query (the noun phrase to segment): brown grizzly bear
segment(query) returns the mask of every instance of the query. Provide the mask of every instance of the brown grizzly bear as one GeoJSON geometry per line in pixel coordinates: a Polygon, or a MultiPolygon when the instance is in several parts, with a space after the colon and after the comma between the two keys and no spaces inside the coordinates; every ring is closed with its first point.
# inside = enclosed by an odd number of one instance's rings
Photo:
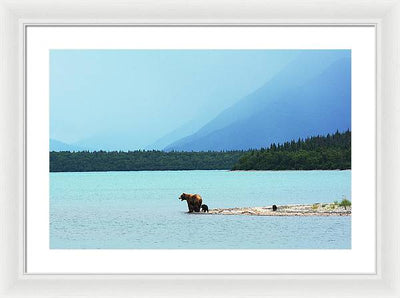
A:
{"type": "Polygon", "coordinates": [[[192,211],[199,212],[202,204],[202,199],[200,195],[196,194],[190,194],[182,193],[182,195],[178,198],[182,201],[186,200],[188,205],[189,213],[194,212],[192,211]]]}

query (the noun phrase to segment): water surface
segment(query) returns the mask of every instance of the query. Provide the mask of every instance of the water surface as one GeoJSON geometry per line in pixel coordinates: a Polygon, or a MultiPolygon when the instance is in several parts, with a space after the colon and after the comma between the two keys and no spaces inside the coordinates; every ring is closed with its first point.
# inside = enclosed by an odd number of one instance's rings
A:
{"type": "Polygon", "coordinates": [[[128,249],[264,249],[299,249],[351,248],[351,217],[279,217],[212,215],[187,214],[187,203],[177,199],[182,192],[202,194],[204,203],[211,208],[219,208],[292,204],[306,204],[339,201],[344,197],[351,199],[351,171],[251,171],[247,172],[213,171],[140,171],[132,172],[50,173],[50,248],[57,249],[77,248],[128,249]]]}

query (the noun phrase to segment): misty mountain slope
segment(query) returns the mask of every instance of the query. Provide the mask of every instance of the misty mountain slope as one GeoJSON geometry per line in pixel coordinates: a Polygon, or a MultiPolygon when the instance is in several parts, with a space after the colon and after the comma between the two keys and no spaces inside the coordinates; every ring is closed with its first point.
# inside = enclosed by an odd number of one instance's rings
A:
{"type": "Polygon", "coordinates": [[[58,151],[56,152],[65,151],[82,151],[83,149],[77,146],[71,145],[54,139],[50,139],[50,146],[49,151],[58,151]]]}
{"type": "Polygon", "coordinates": [[[135,149],[134,144],[135,139],[127,132],[112,133],[104,132],[97,135],[94,135],[84,139],[82,139],[72,144],[73,145],[84,149],[90,151],[98,151],[102,150],[107,151],[117,151],[122,150],[127,151],[135,149]]]}
{"type": "MultiPolygon", "coordinates": [[[[223,128],[239,120],[247,118],[276,101],[280,100],[280,98],[294,88],[302,86],[308,81],[321,73],[334,62],[339,59],[336,52],[328,51],[323,55],[315,55],[315,51],[305,51],[299,55],[270,80],[258,89],[241,100],[234,105],[219,114],[215,119],[211,121],[194,134],[177,141],[166,147],[165,150],[180,150],[175,149],[204,136],[212,132],[223,128]]],[[[345,58],[349,57],[350,52],[345,52],[341,55],[345,58]]]]}
{"type": "Polygon", "coordinates": [[[274,142],[283,142],[293,139],[345,130],[351,128],[351,80],[350,57],[344,57],[328,65],[324,64],[321,71],[321,65],[311,70],[303,67],[306,59],[297,63],[299,67],[295,67],[297,71],[290,71],[290,67],[282,71],[279,75],[255,92],[222,113],[196,133],[180,140],[168,146],[164,150],[191,151],[247,149],[265,147],[274,142]],[[307,69],[307,75],[302,75],[298,68],[307,69]]]}
{"type": "Polygon", "coordinates": [[[190,121],[185,123],[181,126],[160,138],[153,143],[145,147],[146,150],[162,150],[171,143],[190,135],[197,131],[201,126],[202,124],[198,125],[197,121],[190,121]]]}

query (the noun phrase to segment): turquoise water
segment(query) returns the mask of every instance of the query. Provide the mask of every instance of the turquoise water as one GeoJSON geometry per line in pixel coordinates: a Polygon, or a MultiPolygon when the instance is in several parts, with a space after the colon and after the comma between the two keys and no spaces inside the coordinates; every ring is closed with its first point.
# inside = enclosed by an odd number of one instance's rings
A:
{"type": "Polygon", "coordinates": [[[269,205],[323,203],[346,198],[351,199],[351,171],[259,171],[241,172],[219,171],[141,171],[131,172],[50,173],[50,248],[55,249],[95,249],[221,249],[225,248],[238,249],[351,249],[351,217],[272,217],[187,214],[187,203],[177,199],[182,192],[201,194],[204,202],[209,208],[230,207],[261,206],[269,205]]]}

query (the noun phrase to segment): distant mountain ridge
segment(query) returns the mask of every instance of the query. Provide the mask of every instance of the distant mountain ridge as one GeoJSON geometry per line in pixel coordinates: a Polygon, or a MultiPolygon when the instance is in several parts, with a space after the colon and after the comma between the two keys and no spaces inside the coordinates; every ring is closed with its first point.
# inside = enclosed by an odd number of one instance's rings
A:
{"type": "Polygon", "coordinates": [[[77,146],[76,146],[59,141],[54,139],[50,139],[49,148],[50,146],[49,151],[61,152],[62,151],[83,151],[84,149],[77,146]]]}
{"type": "Polygon", "coordinates": [[[145,150],[162,150],[167,146],[173,142],[187,136],[192,134],[198,130],[201,125],[198,125],[196,121],[188,121],[181,126],[175,129],[169,133],[160,138],[153,143],[147,146],[146,146],[145,150]]]}
{"type": "Polygon", "coordinates": [[[244,150],[252,148],[268,147],[271,143],[284,142],[288,140],[331,133],[337,130],[344,131],[351,128],[351,64],[350,53],[345,51],[343,56],[339,58],[333,55],[322,58],[318,56],[321,61],[316,61],[312,51],[306,51],[298,57],[267,83],[232,106],[221,113],[195,133],[179,140],[165,147],[165,151],[173,151],[244,150]]]}

